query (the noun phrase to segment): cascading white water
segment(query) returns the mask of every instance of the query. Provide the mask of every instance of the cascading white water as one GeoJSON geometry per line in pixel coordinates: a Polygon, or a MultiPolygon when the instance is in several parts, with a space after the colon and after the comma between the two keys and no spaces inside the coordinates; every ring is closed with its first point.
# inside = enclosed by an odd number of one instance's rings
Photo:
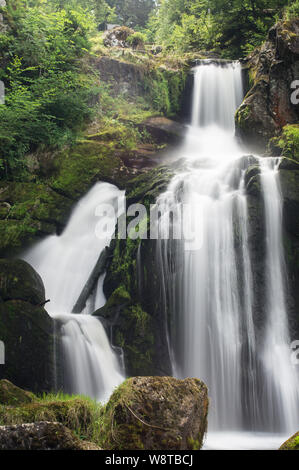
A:
{"type": "MultiPolygon", "coordinates": [[[[262,186],[264,190],[267,234],[268,260],[265,268],[268,281],[267,303],[264,314],[267,318],[265,335],[263,339],[257,333],[254,321],[255,293],[253,289],[253,269],[249,247],[247,203],[244,179],[245,170],[250,164],[250,158],[241,156],[245,154],[234,138],[234,113],[242,99],[242,87],[241,68],[237,62],[224,65],[202,64],[194,70],[194,85],[192,123],[180,152],[185,158],[185,168],[175,176],[166,193],[160,196],[158,203],[165,213],[170,212],[176,214],[183,203],[192,207],[190,224],[195,224],[198,238],[202,240],[201,248],[192,249],[189,244],[179,244],[164,240],[165,224],[162,216],[160,223],[160,236],[157,262],[163,265],[161,269],[165,294],[175,323],[175,329],[170,331],[175,373],[180,377],[193,376],[201,378],[209,387],[211,399],[209,415],[209,431],[255,431],[272,432],[276,431],[292,433],[298,426],[298,382],[290,361],[288,323],[283,291],[283,249],[281,241],[281,203],[275,170],[269,163],[262,164],[262,186]],[[169,258],[178,269],[170,269],[169,258]]],[[[213,447],[212,440],[208,432],[208,447],[213,447]]],[[[220,435],[214,433],[216,444],[220,435]]],[[[272,437],[274,449],[277,441],[272,437]]],[[[249,442],[247,433],[243,440],[249,442]]],[[[269,446],[270,438],[265,445],[269,446]]]]}
{"type": "MultiPolygon", "coordinates": [[[[105,300],[102,288],[103,282],[103,276],[99,279],[95,293],[88,301],[85,309],[82,314],[71,314],[72,310],[90,275],[101,253],[109,243],[112,233],[108,233],[106,238],[96,237],[96,227],[99,219],[96,215],[96,208],[105,204],[116,205],[119,198],[124,197],[123,193],[114,186],[104,183],[97,183],[90,191],[76,206],[64,231],[60,236],[54,235],[48,237],[33,248],[24,257],[37,271],[41,276],[45,285],[47,298],[51,301],[47,306],[47,310],[56,322],[57,328],[60,332],[64,359],[61,365],[64,373],[66,390],[72,393],[87,395],[102,401],[107,399],[115,387],[119,385],[125,378],[116,355],[111,347],[102,323],[90,314],[104,305],[105,300]]],[[[116,224],[116,220],[111,220],[111,227],[116,224]]]]}
{"type": "Polygon", "coordinates": [[[277,425],[284,430],[295,430],[299,424],[299,412],[298,408],[299,402],[299,384],[295,369],[290,360],[290,338],[288,320],[286,312],[285,286],[286,270],[283,253],[282,230],[282,200],[280,190],[279,175],[278,168],[280,159],[260,159],[261,171],[261,179],[263,190],[266,221],[266,243],[267,257],[266,261],[267,277],[267,302],[266,306],[267,320],[262,360],[266,371],[264,392],[266,397],[265,404],[270,427],[275,429],[277,425]]]}

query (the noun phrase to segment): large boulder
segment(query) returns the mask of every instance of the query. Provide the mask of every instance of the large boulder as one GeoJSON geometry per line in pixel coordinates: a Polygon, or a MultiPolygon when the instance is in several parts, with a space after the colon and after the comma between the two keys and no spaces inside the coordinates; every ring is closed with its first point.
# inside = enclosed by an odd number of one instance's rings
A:
{"type": "Polygon", "coordinates": [[[60,423],[54,422],[47,422],[40,422],[8,426],[0,426],[0,450],[101,450],[99,447],[92,443],[80,440],[73,432],[60,423]]]}
{"type": "Polygon", "coordinates": [[[42,279],[36,271],[26,262],[22,260],[18,260],[0,259],[0,296],[3,301],[16,300],[20,300],[31,303],[33,305],[40,305],[45,302],[45,290],[42,279]]]}
{"type": "Polygon", "coordinates": [[[283,444],[282,445],[279,450],[299,450],[299,432],[298,432],[295,434],[283,444]]]}
{"type": "Polygon", "coordinates": [[[120,26],[114,28],[106,33],[105,32],[104,39],[104,45],[107,47],[119,47],[123,48],[130,47],[130,43],[128,42],[128,38],[134,34],[134,30],[125,26],[120,26]]]}
{"type": "Polygon", "coordinates": [[[0,340],[4,343],[5,355],[5,363],[0,366],[0,378],[8,379],[20,387],[38,392],[47,391],[53,388],[54,356],[53,352],[54,342],[53,334],[54,330],[54,323],[43,307],[45,300],[45,290],[41,278],[30,265],[20,260],[0,260],[0,340]]]}
{"type": "Polygon", "coordinates": [[[236,123],[237,131],[246,144],[256,150],[264,150],[270,138],[280,133],[285,124],[297,123],[299,119],[299,109],[297,105],[291,102],[292,84],[295,78],[299,76],[299,18],[291,21],[278,22],[270,31],[267,40],[260,49],[256,50],[249,56],[247,64],[252,86],[236,114],[236,123]]]}
{"type": "Polygon", "coordinates": [[[188,450],[201,448],[207,427],[208,402],[208,391],[206,385],[198,379],[191,379],[179,380],[169,377],[135,377],[128,380],[115,391],[102,412],[102,445],[103,449],[132,450],[188,450]]]}

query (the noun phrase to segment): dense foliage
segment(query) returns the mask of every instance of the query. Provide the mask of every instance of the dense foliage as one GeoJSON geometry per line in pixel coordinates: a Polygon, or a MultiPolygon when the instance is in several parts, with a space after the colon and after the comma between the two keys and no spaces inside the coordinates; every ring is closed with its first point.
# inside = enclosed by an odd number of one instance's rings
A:
{"type": "Polygon", "coordinates": [[[175,49],[182,52],[195,49],[213,50],[228,58],[237,58],[249,52],[264,40],[269,29],[276,21],[284,15],[288,17],[298,16],[299,6],[298,0],[289,1],[283,0],[160,0],[156,9],[152,14],[147,26],[149,37],[164,45],[167,49],[175,49]]]}
{"type": "Polygon", "coordinates": [[[6,95],[5,106],[0,106],[0,171],[7,177],[22,170],[24,154],[41,146],[48,147],[59,147],[68,142],[79,127],[90,116],[91,110],[90,102],[96,91],[93,84],[82,71],[82,58],[90,46],[88,36],[94,20],[85,9],[78,4],[74,5],[70,2],[45,2],[41,0],[8,0],[3,12],[7,27],[0,34],[0,52],[1,72],[0,79],[4,82],[6,95]]]}

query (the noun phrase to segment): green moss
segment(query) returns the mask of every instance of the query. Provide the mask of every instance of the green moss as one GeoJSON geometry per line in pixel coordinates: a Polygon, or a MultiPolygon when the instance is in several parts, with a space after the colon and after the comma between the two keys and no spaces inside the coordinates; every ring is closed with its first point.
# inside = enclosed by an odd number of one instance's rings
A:
{"type": "Polygon", "coordinates": [[[0,380],[0,404],[7,406],[17,406],[21,404],[33,402],[36,398],[34,394],[30,392],[25,391],[18,387],[17,387],[7,380],[0,380]]]}
{"type": "Polygon", "coordinates": [[[158,111],[169,117],[174,116],[179,112],[181,105],[182,93],[183,93],[187,76],[187,71],[183,69],[178,71],[169,70],[165,67],[161,67],[154,69],[144,77],[144,87],[150,103],[152,103],[153,108],[158,111]]]}
{"type": "Polygon", "coordinates": [[[282,155],[286,157],[299,163],[299,124],[291,124],[293,125],[288,125],[284,127],[281,135],[279,138],[275,138],[271,140],[271,145],[276,147],[280,149],[282,155]]]}
{"type": "Polygon", "coordinates": [[[10,208],[5,217],[0,220],[0,255],[7,255],[10,251],[14,251],[25,244],[31,242],[37,236],[49,234],[61,229],[66,222],[69,211],[73,204],[72,201],[54,192],[45,183],[38,183],[2,182],[0,185],[0,201],[3,204],[9,204],[10,208]]]}
{"type": "Polygon", "coordinates": [[[236,122],[238,128],[242,129],[247,127],[247,123],[250,116],[250,110],[248,106],[242,105],[237,111],[235,116],[236,122]]]}
{"type": "Polygon", "coordinates": [[[280,450],[299,450],[299,432],[298,432],[288,440],[281,446],[280,450]]]}
{"type": "Polygon", "coordinates": [[[113,142],[104,147],[100,142],[84,140],[79,142],[71,148],[57,155],[55,161],[57,172],[57,176],[50,179],[49,184],[53,189],[66,195],[71,198],[76,199],[86,192],[96,180],[108,180],[112,181],[119,171],[121,166],[121,162],[114,154],[114,147],[113,142]]]}
{"type": "Polygon", "coordinates": [[[59,422],[75,432],[80,439],[90,440],[97,443],[99,439],[100,428],[98,427],[101,408],[101,405],[86,397],[69,397],[57,395],[49,395],[49,397],[45,395],[43,398],[37,399],[32,403],[25,404],[17,407],[0,406],[0,425],[9,425],[44,421],[59,422]]]}
{"type": "Polygon", "coordinates": [[[102,431],[100,444],[104,449],[113,450],[138,450],[149,449],[153,450],[170,449],[186,449],[201,448],[203,436],[206,426],[206,416],[208,403],[206,387],[201,382],[194,379],[188,379],[182,382],[170,377],[138,377],[128,379],[119,387],[115,390],[106,406],[102,408],[100,421],[102,431]],[[184,409],[182,405],[186,400],[190,401],[191,395],[194,402],[194,409],[198,414],[199,421],[202,427],[200,434],[192,437],[192,431],[185,429],[181,424],[186,418],[184,409]]]}
{"type": "MultiPolygon", "coordinates": [[[[141,243],[140,239],[134,240],[130,238],[124,240],[116,238],[111,245],[113,256],[108,268],[104,286],[106,296],[108,301],[104,308],[95,313],[113,321],[113,343],[124,350],[126,365],[129,375],[151,375],[155,373],[154,358],[156,353],[155,349],[157,332],[152,313],[148,311],[147,306],[143,305],[140,299],[137,272],[137,253],[141,243]]],[[[169,182],[173,175],[173,170],[165,166],[157,168],[130,181],[127,185],[127,204],[142,203],[149,209],[150,205],[154,203],[159,195],[166,190],[169,182]]],[[[154,279],[155,272],[144,273],[145,282],[151,283],[154,279]]],[[[140,228],[144,231],[148,229],[147,224],[148,220],[144,218],[140,228]]],[[[159,300],[152,298],[152,304],[159,300]]]]}
{"type": "Polygon", "coordinates": [[[79,142],[72,147],[57,154],[54,159],[53,164],[54,168],[51,175],[37,182],[0,182],[0,203],[5,205],[5,211],[0,219],[0,255],[6,255],[10,252],[14,253],[20,248],[34,240],[38,237],[62,231],[67,221],[75,201],[89,190],[92,185],[98,180],[116,182],[121,186],[123,180],[122,171],[123,164],[115,154],[115,147],[113,143],[106,144],[89,140],[79,142]]]}
{"type": "Polygon", "coordinates": [[[140,431],[142,428],[141,422],[136,421],[136,427],[131,424],[120,424],[123,418],[122,413],[123,406],[132,405],[135,399],[135,395],[131,388],[131,381],[129,378],[115,390],[106,406],[102,408],[100,420],[101,430],[101,435],[100,439],[102,447],[109,450],[112,449],[117,448],[117,450],[140,449],[145,449],[140,437],[140,431]]]}

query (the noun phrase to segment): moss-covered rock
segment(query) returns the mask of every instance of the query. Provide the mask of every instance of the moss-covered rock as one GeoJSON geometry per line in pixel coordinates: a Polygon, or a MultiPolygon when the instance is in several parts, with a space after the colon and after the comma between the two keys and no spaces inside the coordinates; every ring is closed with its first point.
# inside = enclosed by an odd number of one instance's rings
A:
{"type": "MultiPolygon", "coordinates": [[[[36,396],[29,392],[19,389],[7,381],[1,381],[4,385],[5,397],[6,404],[0,403],[0,426],[21,426],[25,423],[37,423],[46,421],[53,423],[59,423],[74,432],[77,438],[84,441],[91,441],[98,444],[101,431],[100,424],[100,417],[102,405],[87,397],[74,396],[58,393],[43,394],[42,396],[36,396]],[[10,401],[7,404],[7,395],[10,401]],[[9,397],[6,393],[8,387],[9,397]]],[[[87,447],[92,444],[86,442],[87,447]]],[[[81,441],[83,446],[84,442],[81,441]]]]}
{"type": "Polygon", "coordinates": [[[21,300],[36,305],[41,305],[45,300],[45,290],[42,279],[39,275],[27,262],[20,260],[0,259],[0,297],[3,301],[12,300],[21,300]]]}
{"type": "Polygon", "coordinates": [[[53,349],[54,343],[53,336],[54,322],[41,305],[45,302],[45,291],[43,283],[40,277],[29,264],[21,260],[5,260],[0,260],[0,340],[5,344],[5,364],[0,366],[0,378],[7,379],[21,387],[39,392],[52,389],[54,368],[53,359],[53,349]]]}
{"type": "Polygon", "coordinates": [[[0,425],[17,425],[25,423],[31,423],[43,421],[58,422],[74,431],[79,435],[85,436],[90,438],[93,431],[94,419],[95,419],[94,410],[94,405],[90,400],[78,397],[65,400],[55,400],[54,396],[52,400],[37,400],[33,402],[14,407],[0,406],[0,425]]]}
{"type": "Polygon", "coordinates": [[[39,422],[37,423],[33,423],[10,426],[0,426],[0,450],[30,450],[32,451],[39,450],[102,450],[93,443],[81,440],[71,431],[60,423],[50,422],[39,422]]]}
{"type": "MultiPolygon", "coordinates": [[[[155,240],[136,240],[129,238],[113,240],[110,247],[112,254],[107,270],[107,274],[104,283],[104,292],[108,300],[106,305],[94,314],[103,317],[108,325],[112,325],[113,345],[123,348],[126,370],[129,375],[164,375],[171,374],[171,369],[164,312],[161,308],[161,284],[155,260],[155,240]],[[138,255],[143,257],[143,253],[147,253],[147,259],[140,258],[140,262],[148,271],[149,275],[144,277],[145,282],[140,292],[140,274],[137,264],[138,255]]],[[[150,205],[155,203],[158,196],[166,189],[175,171],[171,168],[165,166],[156,168],[132,180],[127,183],[127,205],[143,203],[149,211],[150,205]]],[[[144,232],[147,233],[149,226],[148,219],[144,221],[144,232]]]]}
{"type": "Polygon", "coordinates": [[[114,392],[107,405],[103,408],[101,420],[102,432],[100,437],[103,449],[116,450],[181,450],[200,449],[202,445],[207,426],[208,400],[207,388],[204,383],[196,379],[179,380],[168,377],[135,377],[128,380],[114,392]]]}
{"type": "Polygon", "coordinates": [[[299,432],[295,434],[282,445],[279,450],[299,450],[299,432]]]}
{"type": "Polygon", "coordinates": [[[107,47],[122,47],[122,48],[131,46],[130,45],[129,41],[128,43],[128,38],[134,34],[134,30],[126,26],[120,26],[114,28],[106,33],[105,32],[104,39],[104,45],[107,47]]]}
{"type": "Polygon", "coordinates": [[[4,181],[0,183],[0,256],[14,255],[29,244],[41,237],[55,233],[61,233],[67,222],[71,211],[76,201],[90,189],[96,181],[106,181],[122,187],[128,178],[132,178],[132,174],[125,166],[117,154],[113,143],[105,143],[86,139],[79,142],[71,147],[55,154],[52,163],[53,167],[49,176],[42,178],[37,182],[12,182],[4,181]]]}
{"type": "Polygon", "coordinates": [[[260,176],[261,170],[259,165],[255,164],[254,165],[250,165],[247,169],[245,173],[245,184],[248,194],[257,195],[260,193],[260,176]]]}
{"type": "Polygon", "coordinates": [[[9,182],[0,182],[0,201],[2,205],[7,210],[2,210],[0,214],[0,256],[6,256],[10,253],[14,254],[23,247],[37,238],[55,232],[60,232],[66,223],[73,201],[53,191],[45,183],[9,182]]]}
{"type": "Polygon", "coordinates": [[[105,145],[101,142],[86,139],[77,143],[69,149],[62,152],[57,155],[54,162],[56,167],[56,175],[50,179],[49,184],[54,190],[74,200],[76,200],[88,191],[95,182],[100,181],[105,181],[113,183],[118,183],[121,187],[126,175],[122,178],[123,169],[121,160],[115,154],[115,147],[113,142],[105,145]]]}
{"type": "Polygon", "coordinates": [[[11,300],[4,302],[0,302],[0,337],[5,346],[5,364],[0,366],[0,378],[5,378],[26,389],[30,389],[36,392],[47,391],[52,389],[54,381],[53,380],[54,367],[53,360],[53,348],[54,344],[53,333],[53,321],[42,307],[32,305],[31,303],[20,300],[11,300]]]}
{"type": "Polygon", "coordinates": [[[37,399],[33,393],[24,390],[16,386],[8,380],[2,379],[4,380],[0,380],[0,404],[8,406],[18,406],[22,404],[30,403],[37,399]]]}

